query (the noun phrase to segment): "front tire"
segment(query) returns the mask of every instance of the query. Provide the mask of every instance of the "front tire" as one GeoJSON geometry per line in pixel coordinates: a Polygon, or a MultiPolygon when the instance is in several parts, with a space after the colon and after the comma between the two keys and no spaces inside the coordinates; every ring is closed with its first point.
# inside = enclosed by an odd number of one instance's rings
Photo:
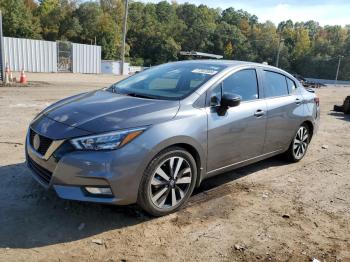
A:
{"type": "Polygon", "coordinates": [[[169,214],[178,210],[181,208],[191,195],[195,186],[197,175],[197,168],[196,163],[191,154],[182,148],[178,147],[171,147],[159,153],[150,163],[145,171],[140,184],[138,195],[138,203],[145,211],[154,216],[161,216],[169,214]]]}
{"type": "Polygon", "coordinates": [[[301,160],[306,154],[310,142],[311,136],[311,134],[309,128],[306,124],[302,124],[299,128],[292,141],[289,148],[286,153],[286,156],[289,161],[293,162],[297,162],[301,160]]]}

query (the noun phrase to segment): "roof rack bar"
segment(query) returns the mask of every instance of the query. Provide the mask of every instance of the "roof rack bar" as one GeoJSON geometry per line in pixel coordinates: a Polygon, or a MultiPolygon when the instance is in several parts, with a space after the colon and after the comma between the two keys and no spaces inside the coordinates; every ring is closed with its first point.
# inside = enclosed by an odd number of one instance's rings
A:
{"type": "Polygon", "coordinates": [[[201,52],[193,51],[180,51],[180,55],[187,56],[192,56],[205,57],[218,59],[222,59],[223,57],[222,55],[218,55],[201,52]]]}

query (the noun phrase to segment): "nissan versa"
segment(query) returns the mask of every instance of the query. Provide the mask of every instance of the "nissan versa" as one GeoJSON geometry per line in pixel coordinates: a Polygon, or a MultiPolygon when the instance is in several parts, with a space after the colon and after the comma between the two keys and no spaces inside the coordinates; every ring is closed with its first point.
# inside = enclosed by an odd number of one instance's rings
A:
{"type": "Polygon", "coordinates": [[[38,115],[30,125],[26,140],[26,159],[35,179],[46,188],[53,188],[60,197],[65,199],[123,205],[137,203],[145,210],[155,216],[165,215],[179,209],[187,201],[194,189],[206,178],[276,155],[284,153],[289,160],[296,162],[304,157],[311,139],[317,129],[319,117],[319,100],[311,90],[307,90],[291,75],[277,68],[261,64],[236,61],[197,60],[164,64],[131,76],[107,88],[66,98],[50,106],[38,115]]]}

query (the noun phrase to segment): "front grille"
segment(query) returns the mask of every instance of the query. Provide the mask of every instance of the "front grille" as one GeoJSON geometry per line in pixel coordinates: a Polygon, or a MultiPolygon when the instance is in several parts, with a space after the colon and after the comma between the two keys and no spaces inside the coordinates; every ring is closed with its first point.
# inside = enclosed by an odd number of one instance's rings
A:
{"type": "MultiPolygon", "coordinates": [[[[37,148],[37,152],[41,154],[41,155],[45,155],[45,154],[52,143],[52,139],[48,138],[38,134],[40,139],[40,145],[38,149],[37,148]]],[[[37,133],[30,129],[30,143],[33,148],[34,148],[33,142],[34,138],[34,137],[37,133]]]]}
{"type": "Polygon", "coordinates": [[[49,171],[38,164],[34,161],[28,156],[27,155],[27,159],[29,167],[32,169],[37,176],[43,183],[48,185],[50,181],[52,176],[52,172],[49,171]]]}

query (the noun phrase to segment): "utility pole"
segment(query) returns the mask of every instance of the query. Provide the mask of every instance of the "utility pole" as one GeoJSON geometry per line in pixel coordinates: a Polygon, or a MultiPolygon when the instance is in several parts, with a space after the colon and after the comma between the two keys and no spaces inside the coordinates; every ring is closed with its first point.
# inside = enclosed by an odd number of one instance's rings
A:
{"type": "Polygon", "coordinates": [[[338,63],[336,74],[335,82],[335,86],[337,84],[338,76],[340,67],[341,59],[345,57],[341,55],[339,55],[338,58],[339,58],[338,63]]]}
{"type": "Polygon", "coordinates": [[[123,33],[122,42],[121,59],[121,75],[124,75],[124,71],[125,55],[126,36],[127,30],[127,25],[128,7],[128,0],[125,0],[125,5],[123,25],[123,33]]]}
{"type": "Polygon", "coordinates": [[[280,52],[281,48],[281,43],[283,43],[284,39],[280,38],[282,37],[280,35],[279,40],[277,54],[276,63],[276,67],[278,67],[279,63],[280,52]]]}
{"type": "Polygon", "coordinates": [[[4,59],[5,61],[4,46],[3,35],[2,18],[2,13],[0,9],[0,58],[1,70],[0,75],[1,79],[0,80],[3,81],[4,81],[5,70],[5,66],[4,59]]]}

